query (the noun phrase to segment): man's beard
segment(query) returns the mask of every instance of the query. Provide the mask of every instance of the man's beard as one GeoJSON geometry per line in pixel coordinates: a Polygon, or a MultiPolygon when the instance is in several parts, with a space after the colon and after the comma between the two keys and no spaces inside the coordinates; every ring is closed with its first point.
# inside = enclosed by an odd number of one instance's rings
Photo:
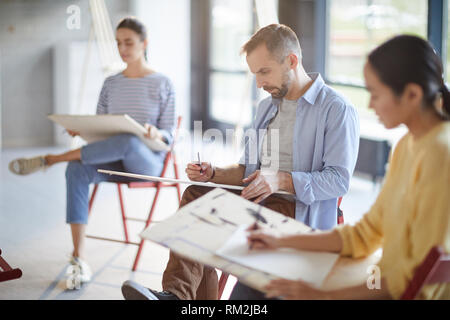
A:
{"type": "Polygon", "coordinates": [[[281,88],[275,87],[263,87],[263,89],[269,92],[273,90],[277,90],[275,91],[276,92],[270,93],[273,98],[281,99],[282,98],[287,94],[288,90],[288,86],[287,84],[283,84],[282,83],[281,88]]]}
{"type": "Polygon", "coordinates": [[[289,87],[291,83],[288,73],[286,73],[283,78],[283,82],[280,88],[276,87],[271,87],[267,86],[263,87],[264,90],[269,91],[276,89],[277,90],[273,93],[271,93],[272,98],[281,99],[286,95],[289,89],[289,87]]]}

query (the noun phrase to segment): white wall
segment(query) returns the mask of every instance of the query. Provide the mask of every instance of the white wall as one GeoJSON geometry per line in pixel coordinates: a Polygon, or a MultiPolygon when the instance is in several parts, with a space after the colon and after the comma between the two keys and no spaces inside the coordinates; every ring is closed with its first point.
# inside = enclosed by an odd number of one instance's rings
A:
{"type": "Polygon", "coordinates": [[[172,0],[168,1],[154,0],[135,0],[130,2],[130,11],[146,25],[148,30],[149,43],[148,54],[149,62],[152,68],[164,74],[170,78],[174,85],[176,93],[176,102],[177,114],[183,116],[183,127],[188,129],[190,121],[190,0],[172,0]]]}
{"type": "MultiPolygon", "coordinates": [[[[84,41],[88,39],[91,19],[88,0],[22,0],[6,1],[0,0],[0,50],[2,54],[1,65],[2,104],[1,115],[1,134],[3,147],[25,147],[54,144],[53,126],[47,115],[53,112],[54,99],[53,72],[53,47],[63,42],[78,41],[84,41]],[[81,27],[77,30],[69,30],[65,22],[69,16],[66,11],[69,5],[79,5],[81,12],[81,27]]],[[[128,0],[107,0],[106,3],[113,25],[116,25],[119,19],[128,13],[128,0]]],[[[74,71],[81,73],[81,69],[74,71]]]]}

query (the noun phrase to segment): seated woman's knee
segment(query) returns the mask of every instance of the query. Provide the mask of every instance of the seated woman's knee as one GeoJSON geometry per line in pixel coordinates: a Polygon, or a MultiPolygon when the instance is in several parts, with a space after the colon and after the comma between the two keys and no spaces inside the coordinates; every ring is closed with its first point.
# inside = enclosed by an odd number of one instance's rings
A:
{"type": "Polygon", "coordinates": [[[66,178],[74,177],[78,177],[83,171],[84,170],[83,165],[80,161],[69,161],[65,173],[66,178]]]}
{"type": "Polygon", "coordinates": [[[141,143],[140,139],[136,136],[132,134],[125,134],[127,133],[123,134],[117,135],[112,138],[117,145],[132,146],[137,145],[141,143]]]}

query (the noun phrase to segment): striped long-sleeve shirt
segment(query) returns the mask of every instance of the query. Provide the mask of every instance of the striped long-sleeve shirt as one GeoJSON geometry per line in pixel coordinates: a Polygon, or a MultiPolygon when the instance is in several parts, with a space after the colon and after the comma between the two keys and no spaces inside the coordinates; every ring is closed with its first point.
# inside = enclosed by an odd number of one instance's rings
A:
{"type": "Polygon", "coordinates": [[[130,78],[126,77],[121,73],[108,77],[104,82],[100,95],[97,107],[97,114],[127,114],[143,126],[146,123],[156,126],[163,135],[167,143],[171,143],[173,139],[173,132],[175,125],[175,95],[172,83],[167,77],[160,73],[153,73],[141,78],[130,78]]]}

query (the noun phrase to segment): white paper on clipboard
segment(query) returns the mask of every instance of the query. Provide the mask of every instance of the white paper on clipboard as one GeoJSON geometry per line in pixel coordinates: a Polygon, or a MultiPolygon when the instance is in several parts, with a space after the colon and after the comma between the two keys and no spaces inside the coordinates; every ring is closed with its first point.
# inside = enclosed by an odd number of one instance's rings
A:
{"type": "MultiPolygon", "coordinates": [[[[216,188],[230,189],[235,190],[242,190],[245,188],[242,186],[232,185],[220,184],[208,182],[200,182],[189,180],[184,180],[172,178],[166,178],[137,174],[130,173],[117,171],[98,169],[97,172],[112,175],[124,176],[127,177],[140,179],[144,180],[161,182],[168,183],[177,183],[188,184],[207,187],[216,188]]],[[[294,195],[285,191],[280,190],[275,192],[277,194],[281,194],[291,196],[293,197],[294,195]]]]}
{"type": "Polygon", "coordinates": [[[170,149],[168,145],[158,139],[147,139],[144,135],[147,131],[143,126],[126,114],[84,115],[75,115],[53,114],[48,116],[49,119],[69,130],[79,132],[81,138],[90,143],[102,140],[118,134],[128,133],[133,134],[140,138],[151,150],[158,151],[167,151],[170,149]]]}
{"type": "Polygon", "coordinates": [[[247,229],[250,225],[243,225],[239,227],[222,247],[216,251],[216,254],[236,263],[261,271],[270,273],[279,277],[292,280],[297,280],[301,279],[309,284],[318,288],[320,287],[339,257],[338,254],[323,252],[305,251],[286,248],[271,250],[249,250],[249,246],[247,240],[247,229]]]}

